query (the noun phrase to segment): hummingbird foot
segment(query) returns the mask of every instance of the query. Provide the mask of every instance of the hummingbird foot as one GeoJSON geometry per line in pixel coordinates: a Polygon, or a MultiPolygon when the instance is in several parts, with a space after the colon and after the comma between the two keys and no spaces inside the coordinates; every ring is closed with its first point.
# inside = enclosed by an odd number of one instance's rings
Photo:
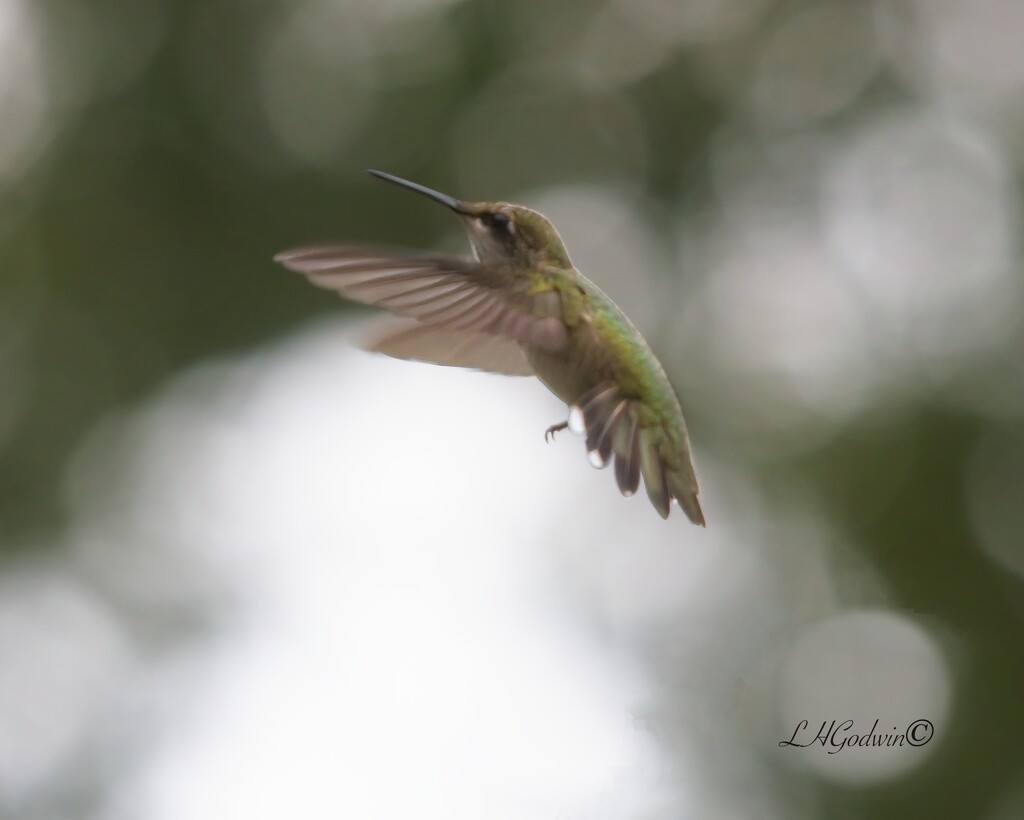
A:
{"type": "Polygon", "coordinates": [[[549,443],[553,441],[556,433],[566,429],[569,427],[567,420],[562,422],[551,426],[545,431],[545,441],[549,443]]]}

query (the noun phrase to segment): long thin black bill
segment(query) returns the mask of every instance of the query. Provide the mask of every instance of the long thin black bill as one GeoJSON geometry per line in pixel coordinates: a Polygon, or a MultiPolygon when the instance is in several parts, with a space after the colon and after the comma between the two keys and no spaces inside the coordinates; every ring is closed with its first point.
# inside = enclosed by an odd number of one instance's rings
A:
{"type": "Polygon", "coordinates": [[[398,185],[421,194],[458,212],[462,210],[460,201],[454,198],[427,187],[393,175],[388,173],[373,169],[367,169],[367,173],[384,180],[398,185]]]}

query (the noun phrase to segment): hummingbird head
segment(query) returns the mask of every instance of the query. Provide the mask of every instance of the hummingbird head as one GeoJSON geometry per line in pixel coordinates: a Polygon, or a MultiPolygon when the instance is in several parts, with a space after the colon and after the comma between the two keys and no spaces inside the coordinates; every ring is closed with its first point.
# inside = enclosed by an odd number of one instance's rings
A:
{"type": "Polygon", "coordinates": [[[572,265],[562,240],[554,226],[541,214],[524,206],[501,202],[471,202],[459,200],[426,187],[380,171],[368,170],[370,174],[419,193],[450,208],[461,218],[467,231],[475,255],[481,263],[533,267],[548,263],[569,269],[572,265]]]}

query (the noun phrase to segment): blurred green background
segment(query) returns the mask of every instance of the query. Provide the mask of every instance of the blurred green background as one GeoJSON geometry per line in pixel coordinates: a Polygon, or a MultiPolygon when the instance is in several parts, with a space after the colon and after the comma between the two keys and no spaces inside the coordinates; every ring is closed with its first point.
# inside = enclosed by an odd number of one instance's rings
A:
{"type": "MultiPolygon", "coordinates": [[[[235,570],[251,561],[243,545],[211,570],[207,543],[180,523],[199,510],[218,519],[229,543],[232,516],[202,492],[211,469],[230,485],[253,475],[228,463],[181,471],[200,499],[144,495],[147,458],[171,458],[212,404],[207,383],[225,381],[216,421],[246,454],[266,444],[255,427],[232,428],[240,398],[305,327],[326,328],[357,313],[272,265],[273,253],[307,241],[352,240],[463,248],[449,215],[362,174],[377,167],[465,198],[522,201],[553,218],[579,267],[623,305],[663,359],[681,395],[695,441],[713,543],[701,586],[734,585],[731,548],[760,566],[734,600],[723,593],[716,616],[673,606],[696,588],[662,588],[667,610],[629,621],[677,551],[705,552],[677,515],[661,531],[644,505],[592,494],[612,480],[601,475],[570,501],[540,505],[553,452],[536,448],[494,519],[465,530],[480,551],[512,519],[535,525],[515,536],[554,551],[553,598],[574,600],[575,615],[654,683],[643,711],[671,788],[658,805],[617,809],[612,817],[1024,817],[1024,286],[1020,210],[1024,146],[1024,6],[1022,2],[672,0],[301,0],[0,0],[0,720],[0,815],[18,818],[231,816],[234,803],[188,803],[158,811],[123,784],[147,781],[186,706],[171,696],[194,647],[216,645],[239,612],[257,612],[235,570]],[[910,716],[933,719],[937,736],[920,759],[847,768],[809,750],[779,749],[802,713],[785,647],[816,645],[803,631],[847,612],[864,614],[885,651],[835,659],[837,676],[856,693],[864,668],[920,653],[908,668],[910,716]],[[702,770],[678,745],[704,731],[672,707],[680,689],[698,705],[712,696],[717,655],[687,651],[692,635],[733,654],[728,685],[760,693],[720,712],[736,723],[702,770]],[[757,592],[777,620],[764,658],[735,602],[757,592]],[[672,543],[643,560],[651,574],[621,593],[615,585],[644,532],[672,543]],[[607,573],[581,591],[571,579],[598,554],[607,573]],[[160,440],[139,414],[165,413],[177,439],[160,440]],[[688,779],[726,784],[694,803],[688,779]],[[69,627],[92,619],[104,625],[81,637],[69,627]],[[150,514],[144,537],[123,522],[150,514]],[[110,736],[109,721],[138,729],[110,736]],[[751,684],[746,669],[773,669],[751,684]]],[[[549,402],[523,428],[482,429],[449,472],[487,478],[561,411],[549,402]]],[[[337,405],[426,401],[438,377],[416,371],[420,393],[378,393],[373,359],[343,382],[337,405]]],[[[349,428],[320,460],[358,474],[367,458],[418,458],[382,438],[374,455],[347,450],[350,437],[382,435],[349,428]]],[[[489,817],[603,816],[519,800],[515,788],[493,789],[489,817]]],[[[377,531],[340,488],[331,508],[339,539],[377,531]]],[[[543,391],[468,374],[505,404],[543,391]]],[[[415,426],[413,441],[462,434],[425,428],[414,411],[387,423],[415,426]]],[[[558,481],[592,479],[575,447],[558,481]]],[[[340,808],[310,793],[304,816],[346,816],[340,808]]],[[[422,799],[419,816],[464,816],[456,810],[422,799]]],[[[406,524],[433,533],[451,525],[430,517],[406,524]]],[[[298,748],[289,760],[304,769],[319,753],[298,748]]],[[[306,526],[282,504],[281,531],[306,526]]],[[[476,503],[452,490],[447,515],[476,503]]],[[[900,699],[900,676],[876,693],[900,699]]],[[[508,763],[509,784],[530,779],[508,763]]]]}

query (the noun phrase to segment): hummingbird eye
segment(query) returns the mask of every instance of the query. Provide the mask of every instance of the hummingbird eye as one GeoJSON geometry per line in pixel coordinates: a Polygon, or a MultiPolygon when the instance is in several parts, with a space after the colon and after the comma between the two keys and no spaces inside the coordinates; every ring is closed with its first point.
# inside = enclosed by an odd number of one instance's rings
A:
{"type": "Polygon", "coordinates": [[[480,220],[489,228],[498,233],[512,233],[512,223],[509,217],[505,214],[498,212],[484,214],[480,220]]]}

